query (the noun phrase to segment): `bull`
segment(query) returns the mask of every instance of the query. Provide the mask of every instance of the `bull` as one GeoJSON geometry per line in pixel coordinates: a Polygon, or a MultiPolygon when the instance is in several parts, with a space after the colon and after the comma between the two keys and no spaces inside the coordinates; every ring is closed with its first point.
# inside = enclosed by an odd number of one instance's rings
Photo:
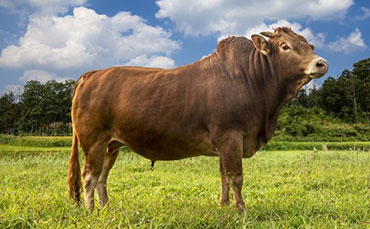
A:
{"type": "Polygon", "coordinates": [[[75,84],[72,107],[73,140],[68,173],[69,194],[71,199],[80,202],[81,176],[78,152],[80,144],[85,156],[83,172],[86,207],[91,210],[94,206],[94,190],[97,190],[100,205],[104,206],[108,201],[106,181],[110,170],[115,162],[120,147],[125,145],[138,154],[154,162],[160,160],[175,160],[202,155],[220,157],[221,188],[220,206],[229,205],[229,188],[233,188],[234,205],[242,211],[246,208],[241,194],[243,181],[242,159],[250,157],[273,136],[279,112],[283,105],[296,96],[301,87],[313,79],[323,76],[328,70],[328,62],[315,54],[313,45],[309,44],[305,38],[286,27],[280,27],[271,32],[264,32],[252,35],[250,40],[244,37],[230,37],[220,41],[215,52],[209,56],[191,64],[167,70],[156,68],[130,67],[113,67],[103,70],[94,71],[83,74],[75,84]]]}

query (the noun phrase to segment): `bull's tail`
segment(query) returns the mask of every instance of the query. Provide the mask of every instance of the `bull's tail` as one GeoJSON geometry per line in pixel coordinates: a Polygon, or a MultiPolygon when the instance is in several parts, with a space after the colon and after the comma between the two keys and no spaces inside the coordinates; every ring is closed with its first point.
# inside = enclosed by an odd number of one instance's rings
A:
{"type": "Polygon", "coordinates": [[[80,201],[81,181],[81,174],[79,158],[79,154],[78,139],[74,131],[73,132],[73,137],[72,141],[71,154],[69,162],[69,166],[68,175],[67,179],[69,187],[69,195],[70,199],[77,202],[78,204],[80,201]]]}

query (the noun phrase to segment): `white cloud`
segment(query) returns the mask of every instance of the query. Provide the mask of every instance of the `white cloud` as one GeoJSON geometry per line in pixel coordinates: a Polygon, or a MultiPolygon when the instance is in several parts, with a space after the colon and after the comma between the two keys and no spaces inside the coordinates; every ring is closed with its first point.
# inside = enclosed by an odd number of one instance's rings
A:
{"type": "Polygon", "coordinates": [[[14,96],[15,94],[16,100],[23,92],[23,86],[21,85],[6,85],[1,94],[6,94],[13,93],[14,96]]]}
{"type": "MultiPolygon", "coordinates": [[[[367,46],[362,38],[362,34],[358,28],[353,32],[346,38],[341,37],[335,41],[331,42],[327,42],[325,34],[321,33],[315,33],[309,28],[303,28],[299,23],[293,22],[293,23],[286,20],[280,20],[274,23],[269,24],[262,23],[258,25],[247,30],[244,36],[250,38],[252,34],[258,34],[263,31],[273,31],[273,28],[276,28],[280,26],[286,26],[292,28],[292,30],[299,34],[303,36],[307,39],[309,43],[313,44],[316,48],[323,49],[329,49],[335,52],[342,52],[347,54],[355,51],[362,50],[367,48],[367,46]]],[[[225,37],[226,36],[221,36],[219,40],[225,37]]]]}
{"type": "Polygon", "coordinates": [[[33,70],[26,70],[23,74],[19,79],[20,81],[25,82],[32,80],[35,80],[41,82],[39,83],[44,83],[50,80],[54,80],[59,82],[63,82],[70,78],[64,77],[60,77],[56,76],[56,74],[43,70],[35,69],[31,69],[33,70]]]}
{"type": "Polygon", "coordinates": [[[316,82],[315,78],[314,80],[313,78],[309,83],[304,86],[305,91],[306,89],[306,94],[308,94],[314,89],[319,89],[320,87],[316,82]]]}
{"type": "Polygon", "coordinates": [[[292,23],[286,20],[280,20],[276,22],[268,25],[264,23],[261,24],[252,28],[248,29],[244,35],[249,38],[253,34],[259,34],[259,33],[264,31],[268,31],[272,32],[274,27],[275,28],[282,26],[290,27],[292,30],[299,34],[303,36],[307,39],[309,43],[313,44],[314,46],[318,48],[322,48],[324,45],[325,40],[325,36],[323,33],[319,33],[315,34],[313,32],[310,28],[304,28],[303,30],[302,26],[298,23],[292,23]]]}
{"type": "Polygon", "coordinates": [[[136,57],[125,63],[122,65],[131,66],[138,66],[151,67],[166,68],[166,69],[175,67],[175,61],[167,57],[163,56],[153,56],[148,58],[147,55],[143,55],[136,57]]]}
{"type": "Polygon", "coordinates": [[[88,0],[0,0],[0,7],[6,8],[12,12],[17,13],[24,15],[36,14],[39,15],[55,15],[59,13],[64,13],[68,11],[69,7],[80,6],[84,4],[88,0]]]}
{"type": "Polygon", "coordinates": [[[296,19],[300,18],[321,19],[343,18],[348,8],[353,4],[353,0],[345,0],[341,1],[331,0],[317,0],[313,1],[301,0],[268,0],[264,1],[254,0],[205,0],[201,1],[197,0],[189,0],[185,1],[179,0],[158,0],[157,4],[160,8],[156,15],[159,18],[168,18],[173,21],[178,29],[189,35],[208,35],[214,33],[221,35],[229,35],[244,34],[248,28],[258,26],[266,20],[296,19]]]}
{"type": "Polygon", "coordinates": [[[365,20],[370,17],[370,9],[365,7],[361,7],[361,10],[363,14],[361,15],[356,16],[355,19],[358,20],[365,20]]]}
{"type": "Polygon", "coordinates": [[[340,37],[338,40],[329,43],[328,46],[332,51],[337,52],[342,52],[347,54],[358,50],[363,50],[367,48],[366,44],[362,38],[362,34],[358,28],[356,28],[354,32],[351,32],[347,38],[340,37]]]}
{"type": "Polygon", "coordinates": [[[154,27],[146,24],[145,20],[138,16],[132,15],[128,12],[120,12],[112,17],[97,13],[93,10],[82,7],[78,7],[73,9],[73,15],[61,16],[35,16],[31,17],[25,35],[19,39],[18,44],[8,46],[1,51],[0,60],[0,66],[7,67],[36,67],[52,69],[89,68],[101,68],[128,61],[139,56],[146,55],[150,56],[155,55],[169,55],[175,50],[179,48],[179,43],[170,39],[171,34],[160,27],[154,27]]]}

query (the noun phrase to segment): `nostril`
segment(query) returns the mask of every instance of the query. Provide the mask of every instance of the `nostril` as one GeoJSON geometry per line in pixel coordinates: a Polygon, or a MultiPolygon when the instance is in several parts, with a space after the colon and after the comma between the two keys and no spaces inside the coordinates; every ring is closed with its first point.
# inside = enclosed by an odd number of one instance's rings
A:
{"type": "Polygon", "coordinates": [[[316,67],[321,68],[325,66],[325,62],[323,61],[319,61],[316,63],[316,67]]]}
{"type": "Polygon", "coordinates": [[[329,68],[329,64],[325,59],[320,57],[316,57],[310,62],[306,70],[305,69],[305,74],[311,77],[312,78],[316,78],[320,77],[326,73],[327,73],[329,68]]]}

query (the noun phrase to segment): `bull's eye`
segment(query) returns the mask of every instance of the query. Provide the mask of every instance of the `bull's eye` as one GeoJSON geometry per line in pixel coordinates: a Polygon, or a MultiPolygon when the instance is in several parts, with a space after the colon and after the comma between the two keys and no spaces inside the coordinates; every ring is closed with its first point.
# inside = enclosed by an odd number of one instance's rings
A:
{"type": "Polygon", "coordinates": [[[287,51],[291,49],[287,44],[283,44],[282,47],[283,50],[287,51]]]}

